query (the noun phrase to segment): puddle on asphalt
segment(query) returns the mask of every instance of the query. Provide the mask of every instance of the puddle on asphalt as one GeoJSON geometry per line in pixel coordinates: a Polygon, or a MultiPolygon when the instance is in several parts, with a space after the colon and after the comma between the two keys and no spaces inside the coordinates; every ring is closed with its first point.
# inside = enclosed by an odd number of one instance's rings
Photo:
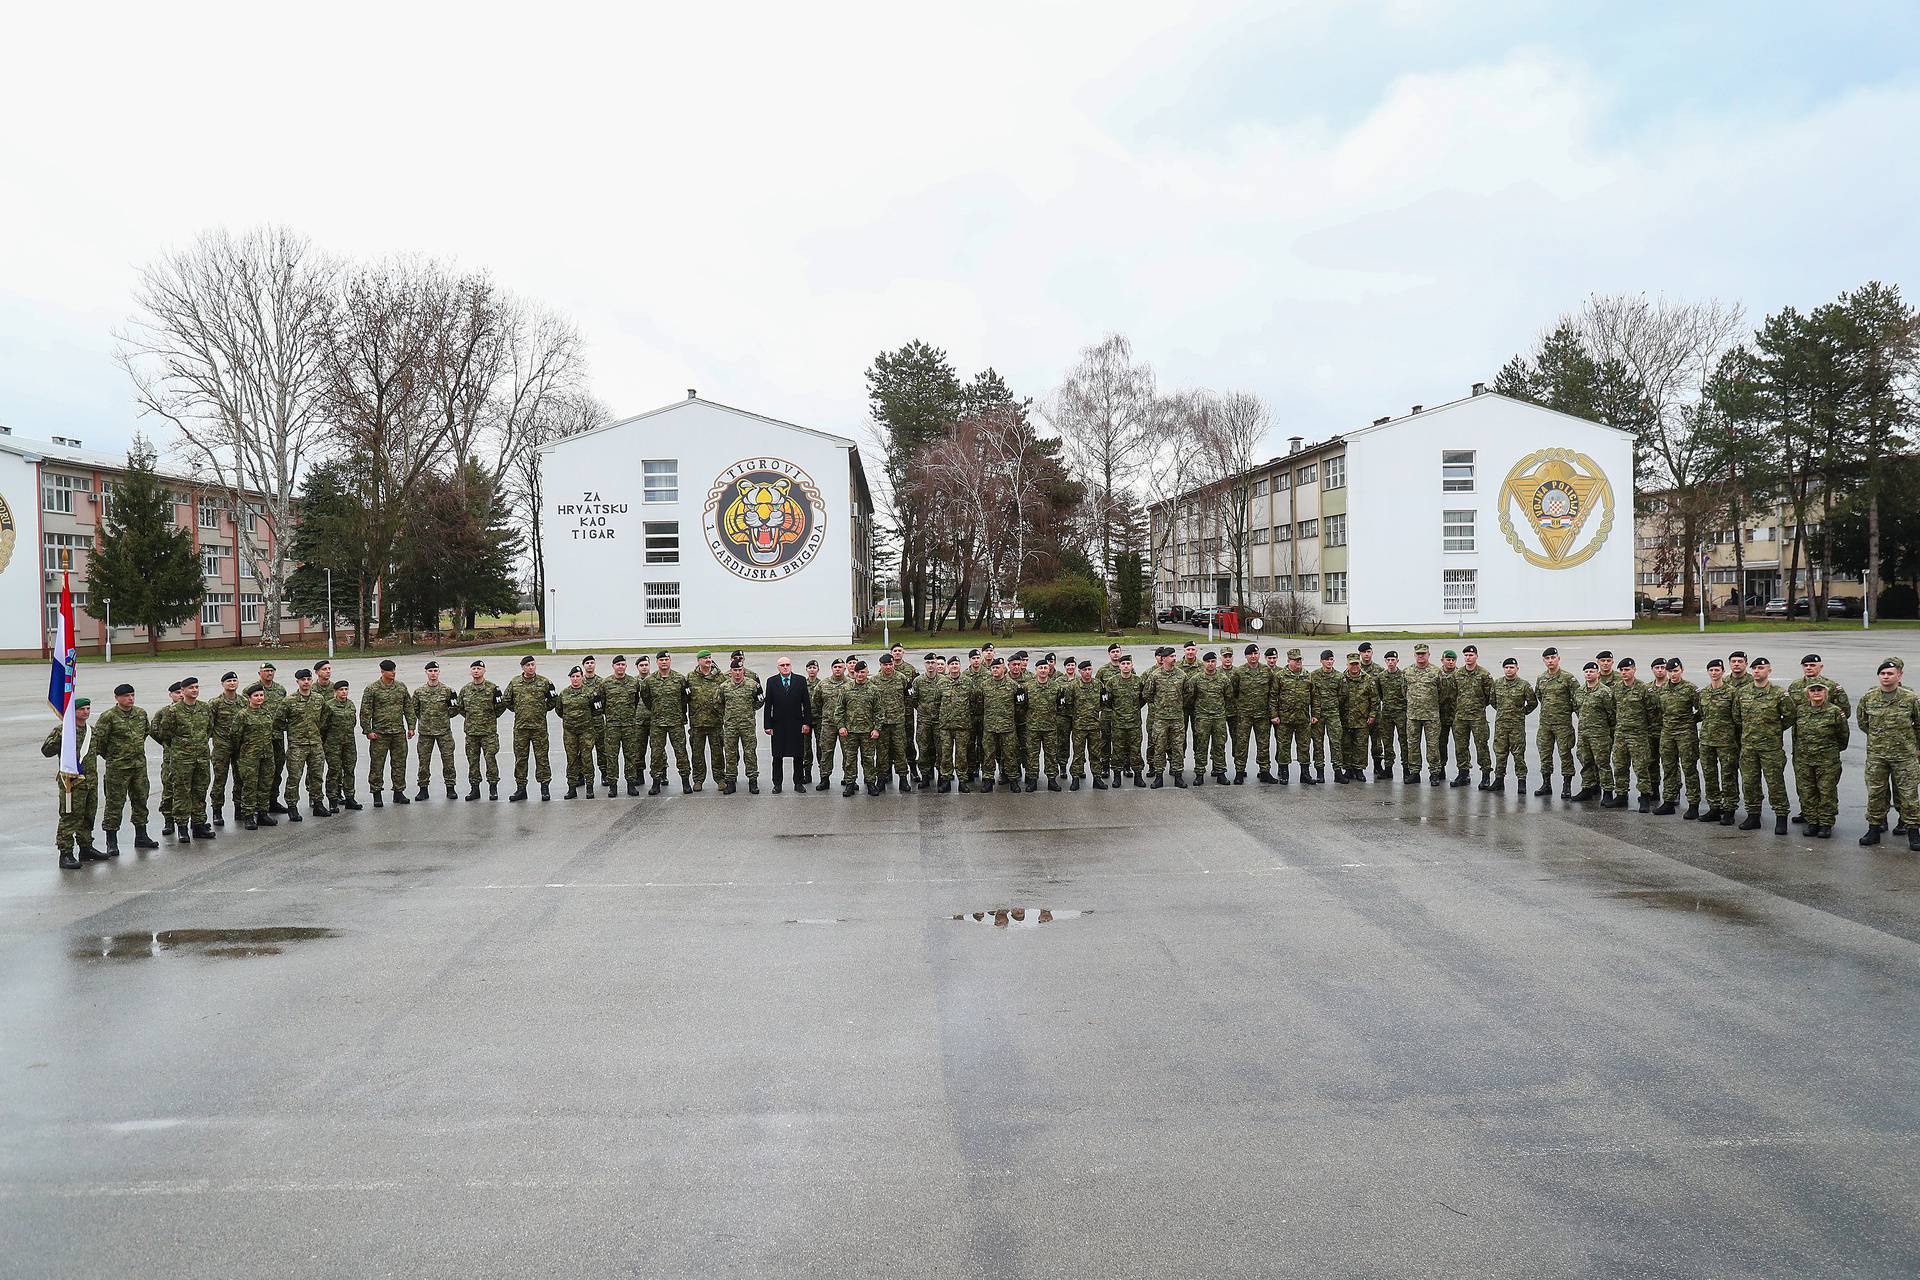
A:
{"type": "Polygon", "coordinates": [[[953,914],[951,920],[986,924],[999,928],[1028,928],[1070,920],[1093,914],[1092,910],[1059,910],[1048,908],[1011,907],[953,914]]]}
{"type": "Polygon", "coordinates": [[[1623,889],[1605,895],[1610,899],[1637,903],[1650,908],[1672,911],[1697,913],[1731,923],[1753,925],[1761,923],[1762,917],[1757,913],[1731,900],[1710,894],[1677,889],[1623,889]]]}
{"type": "Polygon", "coordinates": [[[154,958],[169,954],[204,956],[211,958],[245,958],[281,954],[287,946],[311,940],[340,936],[336,930],[322,927],[277,926],[246,929],[177,929],[120,933],[92,939],[72,951],[73,958],[85,960],[133,960],[154,958]]]}

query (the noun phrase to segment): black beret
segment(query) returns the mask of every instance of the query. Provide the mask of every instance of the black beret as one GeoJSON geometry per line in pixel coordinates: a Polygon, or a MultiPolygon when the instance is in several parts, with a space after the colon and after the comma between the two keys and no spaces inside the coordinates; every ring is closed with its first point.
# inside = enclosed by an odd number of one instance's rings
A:
{"type": "Polygon", "coordinates": [[[1278,651],[1276,647],[1269,646],[1264,652],[1267,657],[1278,657],[1278,651]]]}
{"type": "Polygon", "coordinates": [[[1802,665],[1819,663],[1823,661],[1820,655],[1816,654],[1808,654],[1800,660],[1802,665]]]}
{"type": "Polygon", "coordinates": [[[470,665],[470,669],[484,669],[485,665],[484,661],[476,658],[470,665]]]}
{"type": "Polygon", "coordinates": [[[1901,671],[1900,665],[1891,659],[1882,662],[1876,669],[1876,674],[1890,670],[1901,671]]]}
{"type": "Polygon", "coordinates": [[[568,673],[569,677],[584,674],[582,666],[576,665],[569,669],[568,673]]]}
{"type": "Polygon", "coordinates": [[[1386,658],[1392,658],[1397,660],[1399,656],[1396,650],[1389,650],[1382,656],[1386,658]]]}
{"type": "Polygon", "coordinates": [[[819,665],[818,661],[814,659],[809,659],[805,664],[805,669],[816,670],[818,669],[819,665]]]}
{"type": "Polygon", "coordinates": [[[1502,661],[1502,667],[1518,667],[1517,659],[1512,657],[1508,657],[1502,661]]]}
{"type": "MultiPolygon", "coordinates": [[[[379,669],[383,672],[391,672],[397,669],[396,663],[391,659],[383,659],[379,664],[379,669]]],[[[530,658],[525,661],[531,661],[530,658]]]]}
{"type": "Polygon", "coordinates": [[[197,676],[190,676],[183,679],[179,684],[183,690],[189,687],[198,687],[200,682],[197,676]]]}
{"type": "Polygon", "coordinates": [[[1611,650],[1601,650],[1596,655],[1596,659],[1607,660],[1611,660],[1614,656],[1611,650]]]}
{"type": "Polygon", "coordinates": [[[1560,655],[1557,647],[1550,646],[1542,651],[1542,658],[1551,657],[1556,657],[1560,655]]]}
{"type": "Polygon", "coordinates": [[[893,658],[890,652],[882,652],[879,656],[879,662],[884,665],[892,665],[893,658]]]}
{"type": "Polygon", "coordinates": [[[940,658],[940,655],[934,652],[929,651],[923,655],[923,660],[936,660],[940,658]]]}
{"type": "Polygon", "coordinates": [[[867,664],[864,660],[856,660],[853,664],[854,671],[864,671],[868,669],[867,664]]]}
{"type": "Polygon", "coordinates": [[[1729,659],[1735,658],[1739,658],[1743,659],[1747,658],[1746,652],[1742,650],[1734,650],[1728,655],[1729,659]]]}
{"type": "Polygon", "coordinates": [[[1583,666],[1583,670],[1587,670],[1598,671],[1598,662],[1589,660],[1583,666]]]}
{"type": "Polygon", "coordinates": [[[734,658],[730,662],[729,671],[744,671],[744,663],[743,659],[734,658]]]}
{"type": "Polygon", "coordinates": [[[1184,647],[1197,648],[1197,642],[1193,640],[1184,641],[1184,647]]]}
{"type": "Polygon", "coordinates": [[[990,661],[990,666],[997,667],[1005,665],[1007,659],[997,655],[990,661]]]}
{"type": "Polygon", "coordinates": [[[668,651],[662,650],[655,654],[655,659],[667,659],[671,656],[668,651]]]}
{"type": "Polygon", "coordinates": [[[114,692],[115,697],[133,695],[135,692],[135,687],[131,684],[123,683],[116,686],[114,692]]]}
{"type": "Polygon", "coordinates": [[[296,681],[312,678],[312,673],[309,669],[303,668],[298,670],[294,673],[296,681]]]}
{"type": "Polygon", "coordinates": [[[1627,657],[1620,660],[1618,664],[1618,668],[1625,669],[1634,668],[1636,665],[1634,658],[1627,657]]]}
{"type": "Polygon", "coordinates": [[[1333,650],[1329,649],[1326,649],[1321,652],[1320,657],[1323,660],[1332,659],[1335,655],[1333,650]]]}
{"type": "Polygon", "coordinates": [[[222,682],[229,680],[238,680],[238,674],[232,670],[223,674],[221,677],[222,682]]]}
{"type": "Polygon", "coordinates": [[[1260,651],[1257,643],[1250,643],[1245,646],[1244,653],[1248,655],[1258,655],[1260,651]]]}
{"type": "Polygon", "coordinates": [[[1684,664],[1680,658],[1676,657],[1672,657],[1667,660],[1667,665],[1670,670],[1677,669],[1684,669],[1684,664]]]}
{"type": "Polygon", "coordinates": [[[439,670],[439,665],[437,660],[429,660],[424,667],[425,670],[439,670]]]}
{"type": "Polygon", "coordinates": [[[1463,647],[1463,653],[1478,655],[1477,645],[1469,643],[1463,647]]]}
{"type": "Polygon", "coordinates": [[[1753,659],[1750,665],[1755,666],[1759,666],[1764,665],[1770,667],[1772,665],[1769,659],[1764,656],[1760,656],[1753,659]]]}
{"type": "Polygon", "coordinates": [[[1085,672],[1091,672],[1093,664],[1089,660],[1083,659],[1078,662],[1078,670],[1085,672]]]}
{"type": "Polygon", "coordinates": [[[1055,662],[1056,656],[1054,652],[1049,651],[1045,656],[1044,661],[1051,663],[1055,662]]]}
{"type": "Polygon", "coordinates": [[[1218,661],[1218,656],[1213,650],[1207,650],[1203,656],[1203,661],[1218,661]]]}
{"type": "Polygon", "coordinates": [[[581,660],[583,667],[585,662],[593,662],[598,660],[594,656],[589,654],[584,656],[581,660]]]}
{"type": "Polygon", "coordinates": [[[346,679],[335,680],[333,686],[336,690],[349,688],[349,683],[346,679]]]}
{"type": "Polygon", "coordinates": [[[1013,660],[1019,661],[1023,660],[1027,660],[1029,656],[1027,651],[1023,649],[1017,650],[1011,655],[1013,660]]]}
{"type": "Polygon", "coordinates": [[[1650,666],[1657,669],[1662,669],[1666,667],[1667,663],[1665,657],[1656,657],[1651,660],[1650,666]]]}
{"type": "Polygon", "coordinates": [[[1117,643],[1118,642],[1109,644],[1107,651],[1111,653],[1118,651],[1123,647],[1117,643]]]}
{"type": "Polygon", "coordinates": [[[519,665],[523,667],[531,665],[535,662],[535,658],[531,655],[527,655],[522,657],[519,665]]]}
{"type": "Polygon", "coordinates": [[[1364,653],[1369,653],[1373,650],[1370,642],[1364,641],[1358,645],[1358,651],[1364,653]]]}
{"type": "Polygon", "coordinates": [[[981,651],[977,648],[970,648],[967,657],[971,658],[980,656],[981,651]]]}
{"type": "Polygon", "coordinates": [[[1725,664],[1722,659],[1716,657],[1709,660],[1706,665],[1707,670],[1724,669],[1725,664]]]}
{"type": "Polygon", "coordinates": [[[624,654],[620,654],[615,656],[612,660],[613,663],[618,664],[627,662],[628,660],[624,654]]]}

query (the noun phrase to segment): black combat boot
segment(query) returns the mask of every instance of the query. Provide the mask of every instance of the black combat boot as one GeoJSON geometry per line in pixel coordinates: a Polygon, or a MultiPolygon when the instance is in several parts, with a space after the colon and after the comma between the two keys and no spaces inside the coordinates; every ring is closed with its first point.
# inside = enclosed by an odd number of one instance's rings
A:
{"type": "Polygon", "coordinates": [[[236,818],[244,818],[244,829],[250,831],[254,831],[258,829],[258,823],[255,815],[250,811],[243,813],[236,809],[236,818]]]}
{"type": "Polygon", "coordinates": [[[828,789],[830,785],[830,779],[823,778],[815,784],[814,788],[816,792],[824,791],[828,789]]]}
{"type": "Polygon", "coordinates": [[[1682,816],[1684,820],[1698,820],[1700,817],[1700,810],[1697,803],[1690,803],[1682,816]]]}
{"type": "Polygon", "coordinates": [[[958,781],[957,788],[960,793],[968,793],[972,792],[974,788],[968,776],[961,776],[958,781]]]}
{"type": "Polygon", "coordinates": [[[1676,803],[1671,800],[1664,800],[1653,810],[1654,816],[1672,816],[1676,811],[1676,803]]]}
{"type": "Polygon", "coordinates": [[[1803,814],[1792,814],[1790,821],[1796,825],[1803,825],[1807,822],[1803,814]]]}
{"type": "Polygon", "coordinates": [[[1077,792],[1081,787],[1081,779],[1079,775],[1075,774],[1071,778],[1068,790],[1077,792]]]}
{"type": "Polygon", "coordinates": [[[1604,809],[1609,809],[1614,807],[1614,794],[1610,791],[1602,791],[1600,799],[1600,807],[1604,809]]]}
{"type": "Polygon", "coordinates": [[[1654,805],[1653,798],[1650,794],[1642,793],[1638,798],[1638,812],[1644,814],[1648,814],[1652,812],[1654,805]]]}
{"type": "MultiPolygon", "coordinates": [[[[1908,843],[1909,851],[1920,852],[1920,823],[1907,828],[1908,843]]],[[[1827,834],[1831,834],[1831,828],[1827,828],[1827,834]]]]}
{"type": "Polygon", "coordinates": [[[1721,811],[1716,807],[1710,807],[1707,811],[1701,814],[1698,819],[1701,823],[1717,823],[1719,819],[1721,811]]]}
{"type": "Polygon", "coordinates": [[[1184,776],[1184,771],[1176,768],[1172,773],[1175,788],[1186,789],[1188,784],[1184,776]]]}
{"type": "Polygon", "coordinates": [[[1277,772],[1274,777],[1265,780],[1279,784],[1290,784],[1291,780],[1290,773],[1290,766],[1286,764],[1277,765],[1277,772]]]}
{"type": "Polygon", "coordinates": [[[363,807],[357,800],[352,793],[347,793],[343,798],[341,803],[346,809],[354,811],[360,811],[363,807]]]}
{"type": "Polygon", "coordinates": [[[393,801],[397,805],[405,805],[411,803],[410,799],[403,790],[396,790],[392,792],[393,801]]]}
{"type": "Polygon", "coordinates": [[[1451,781],[1449,785],[1454,788],[1460,788],[1469,785],[1470,779],[1469,772],[1462,770],[1451,781]]]}
{"type": "Polygon", "coordinates": [[[446,796],[447,800],[454,800],[458,798],[456,785],[450,783],[445,786],[446,796]]]}
{"type": "Polygon", "coordinates": [[[1092,788],[1096,790],[1105,790],[1109,789],[1109,785],[1103,775],[1096,775],[1092,780],[1092,788]]]}
{"type": "Polygon", "coordinates": [[[596,798],[596,794],[594,784],[589,780],[585,786],[585,798],[596,798]]]}
{"type": "MultiPolygon", "coordinates": [[[[1145,788],[1147,784],[1143,774],[1139,771],[1134,771],[1131,775],[1133,788],[1145,788]]],[[[1118,785],[1116,782],[1116,790],[1118,785]]]]}
{"type": "Polygon", "coordinates": [[[1062,789],[1059,781],[1057,777],[1049,777],[1047,783],[1047,789],[1052,792],[1060,792],[1062,789]]]}
{"type": "Polygon", "coordinates": [[[191,835],[187,823],[183,821],[175,826],[177,844],[183,845],[191,843],[191,835]]]}
{"type": "Polygon", "coordinates": [[[760,794],[760,787],[758,781],[750,778],[748,784],[748,792],[755,795],[760,794]]]}
{"type": "Polygon", "coordinates": [[[681,786],[683,794],[692,794],[695,788],[691,781],[683,776],[681,779],[681,786]]]}
{"type": "Polygon", "coordinates": [[[1429,775],[1427,784],[1431,787],[1438,787],[1444,784],[1446,780],[1444,772],[1437,772],[1429,775]]]}
{"type": "Polygon", "coordinates": [[[1163,774],[1158,771],[1154,771],[1151,776],[1150,788],[1157,789],[1164,787],[1164,781],[1163,774]]]}
{"type": "Polygon", "coordinates": [[[1776,814],[1774,826],[1774,834],[1779,835],[1784,835],[1788,833],[1789,827],[1788,817],[1785,813],[1776,814]]]}
{"type": "Polygon", "coordinates": [[[1237,770],[1233,777],[1233,785],[1244,785],[1247,777],[1245,770],[1237,770]]]}
{"type": "Polygon", "coordinates": [[[578,791],[577,787],[570,785],[563,796],[563,800],[572,800],[578,797],[578,791]]]}
{"type": "Polygon", "coordinates": [[[662,783],[657,779],[650,784],[647,794],[650,796],[657,796],[662,791],[662,783]]]}
{"type": "Polygon", "coordinates": [[[1037,790],[1037,781],[1033,776],[1028,776],[1025,780],[1022,788],[1024,792],[1031,793],[1037,790]]]}
{"type": "Polygon", "coordinates": [[[106,857],[119,857],[120,851],[117,840],[117,830],[109,830],[104,832],[106,848],[106,857]]]}
{"type": "Polygon", "coordinates": [[[266,811],[268,815],[277,815],[285,813],[285,807],[279,800],[270,801],[269,809],[266,811]]]}
{"type": "Polygon", "coordinates": [[[1265,769],[1258,772],[1255,776],[1258,781],[1264,784],[1275,784],[1279,781],[1272,773],[1271,769],[1265,769]]]}
{"type": "Polygon", "coordinates": [[[1881,843],[1884,830],[1884,825],[1868,825],[1865,832],[1859,839],[1858,844],[1863,847],[1875,846],[1881,843]]]}
{"type": "Polygon", "coordinates": [[[224,827],[225,823],[223,813],[224,805],[217,805],[212,807],[211,814],[212,825],[216,827],[224,827]]]}
{"type": "Polygon", "coordinates": [[[286,806],[287,811],[286,816],[289,822],[297,823],[304,820],[300,812],[297,804],[286,806]]]}
{"type": "Polygon", "coordinates": [[[1350,771],[1336,768],[1334,775],[1334,783],[1342,785],[1349,783],[1352,779],[1350,771]]]}
{"type": "Polygon", "coordinates": [[[947,794],[952,791],[953,779],[951,774],[941,775],[936,773],[935,782],[935,788],[938,794],[947,794]]]}
{"type": "Polygon", "coordinates": [[[372,804],[375,809],[380,809],[384,807],[384,803],[382,799],[382,795],[380,791],[376,789],[371,794],[372,804]]]}
{"type": "Polygon", "coordinates": [[[1551,785],[1550,778],[1544,780],[1541,786],[1534,790],[1532,794],[1536,797],[1551,797],[1553,793],[1553,789],[1551,785]]]}
{"type": "Polygon", "coordinates": [[[543,803],[551,800],[550,783],[540,783],[541,799],[543,803]]]}
{"type": "Polygon", "coordinates": [[[479,783],[476,781],[470,783],[470,786],[464,800],[470,802],[479,800],[479,783]]]}
{"type": "Polygon", "coordinates": [[[416,792],[413,797],[414,800],[424,802],[429,799],[428,789],[425,784],[420,784],[417,788],[416,792]]]}
{"type": "Polygon", "coordinates": [[[1747,831],[1758,830],[1761,825],[1761,821],[1756,812],[1750,809],[1746,817],[1738,825],[1739,829],[1747,831]]]}
{"type": "Polygon", "coordinates": [[[59,854],[59,866],[63,869],[79,869],[82,865],[81,859],[75,852],[62,850],[59,854]]]}
{"type": "Polygon", "coordinates": [[[726,796],[730,796],[734,794],[736,789],[735,784],[729,782],[717,784],[719,794],[726,796]]]}
{"type": "MultiPolygon", "coordinates": [[[[1489,779],[1488,771],[1482,769],[1481,774],[1483,783],[1487,783],[1489,779]]],[[[1489,785],[1484,789],[1491,790],[1496,789],[1489,785]]],[[[1504,786],[1504,781],[1501,785],[1504,786]]]]}
{"type": "Polygon", "coordinates": [[[1563,778],[1563,785],[1561,791],[1561,798],[1571,800],[1574,798],[1574,794],[1571,775],[1563,778]]]}
{"type": "Polygon", "coordinates": [[[259,825],[265,827],[270,827],[279,825],[277,819],[272,816],[270,811],[256,814],[255,817],[259,825]]]}
{"type": "Polygon", "coordinates": [[[163,814],[164,820],[161,831],[162,836],[172,835],[174,831],[174,823],[172,817],[163,814]]]}
{"type": "Polygon", "coordinates": [[[198,840],[211,840],[215,838],[215,833],[209,824],[204,822],[193,822],[191,826],[191,835],[198,840]]]}
{"type": "Polygon", "coordinates": [[[642,793],[639,784],[634,782],[629,782],[626,787],[626,793],[628,797],[637,797],[642,793]]]}
{"type": "Polygon", "coordinates": [[[310,816],[317,817],[331,817],[336,811],[323,801],[310,806],[310,816]]]}
{"type": "Polygon", "coordinates": [[[1736,817],[1736,813],[1734,809],[1730,807],[1722,811],[1719,820],[1720,825],[1725,826],[1735,825],[1736,817]]]}

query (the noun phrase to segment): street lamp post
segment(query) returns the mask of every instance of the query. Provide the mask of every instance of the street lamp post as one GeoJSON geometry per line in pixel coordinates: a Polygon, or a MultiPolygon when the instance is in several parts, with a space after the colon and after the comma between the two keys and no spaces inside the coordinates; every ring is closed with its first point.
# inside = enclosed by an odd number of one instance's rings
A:
{"type": "Polygon", "coordinates": [[[111,598],[103,598],[104,612],[104,660],[109,664],[112,660],[112,634],[111,611],[111,598]]]}
{"type": "Polygon", "coordinates": [[[549,608],[547,612],[547,640],[549,653],[556,652],[557,606],[557,588],[549,586],[549,608]]]}
{"type": "Polygon", "coordinates": [[[336,617],[333,604],[331,569],[325,569],[327,614],[327,651],[329,660],[333,659],[335,652],[335,631],[336,617]]]}

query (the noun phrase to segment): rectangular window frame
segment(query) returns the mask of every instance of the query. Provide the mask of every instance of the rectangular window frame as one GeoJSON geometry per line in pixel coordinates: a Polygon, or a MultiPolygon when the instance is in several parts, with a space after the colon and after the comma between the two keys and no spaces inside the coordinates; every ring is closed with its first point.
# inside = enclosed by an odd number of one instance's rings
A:
{"type": "Polygon", "coordinates": [[[75,513],[75,494],[91,492],[91,478],[44,470],[42,487],[43,499],[43,510],[50,513],[71,515],[75,513]]]}
{"type": "Polygon", "coordinates": [[[1443,613],[1468,614],[1477,612],[1477,568],[1451,568],[1443,570],[1443,613]]]}
{"type": "Polygon", "coordinates": [[[1307,486],[1316,482],[1318,475],[1318,464],[1310,463],[1298,468],[1295,474],[1298,484],[1302,486],[1307,486]]]}
{"type": "Polygon", "coordinates": [[[215,500],[207,497],[201,497],[196,504],[198,527],[203,530],[217,530],[219,526],[219,509],[215,500]]]}
{"type": "Polygon", "coordinates": [[[224,581],[224,564],[232,549],[216,544],[207,544],[200,547],[202,578],[224,581]]]}
{"type": "Polygon", "coordinates": [[[1476,493],[1477,450],[1464,450],[1442,450],[1442,493],[1476,493]]]}
{"type": "Polygon", "coordinates": [[[1312,540],[1319,537],[1319,518],[1309,518],[1299,521],[1296,536],[1298,540],[1312,540]]]}
{"type": "Polygon", "coordinates": [[[643,625],[647,627],[678,627],[682,625],[682,609],[683,585],[681,581],[645,581],[643,585],[643,625]]]}
{"type": "Polygon", "coordinates": [[[1324,490],[1336,490],[1346,486],[1346,471],[1344,455],[1327,458],[1324,469],[1323,482],[1324,490]]]}
{"type": "Polygon", "coordinates": [[[1347,540],[1347,516],[1344,512],[1323,516],[1322,538],[1323,546],[1330,547],[1346,546],[1347,540]]]}
{"type": "Polygon", "coordinates": [[[200,615],[200,621],[203,628],[223,626],[223,610],[232,606],[234,596],[230,591],[220,593],[206,593],[203,597],[200,615]]]}
{"type": "Polygon", "coordinates": [[[680,563],[680,544],[679,521],[643,521],[643,563],[647,565],[676,565],[680,563]]]}
{"type": "Polygon", "coordinates": [[[678,500],[678,459],[643,459],[642,466],[643,492],[642,505],[655,506],[676,504],[678,500]]]}
{"type": "Polygon", "coordinates": [[[1329,604],[1345,604],[1347,595],[1347,573],[1343,571],[1328,571],[1323,576],[1323,600],[1329,604]]]}
{"type": "Polygon", "coordinates": [[[1475,553],[1477,549],[1477,508],[1459,509],[1442,509],[1442,544],[1444,553],[1455,554],[1475,553]],[[1464,536],[1459,532],[1463,526],[1465,530],[1464,536]],[[1465,516],[1464,521],[1456,518],[1465,516]]]}

